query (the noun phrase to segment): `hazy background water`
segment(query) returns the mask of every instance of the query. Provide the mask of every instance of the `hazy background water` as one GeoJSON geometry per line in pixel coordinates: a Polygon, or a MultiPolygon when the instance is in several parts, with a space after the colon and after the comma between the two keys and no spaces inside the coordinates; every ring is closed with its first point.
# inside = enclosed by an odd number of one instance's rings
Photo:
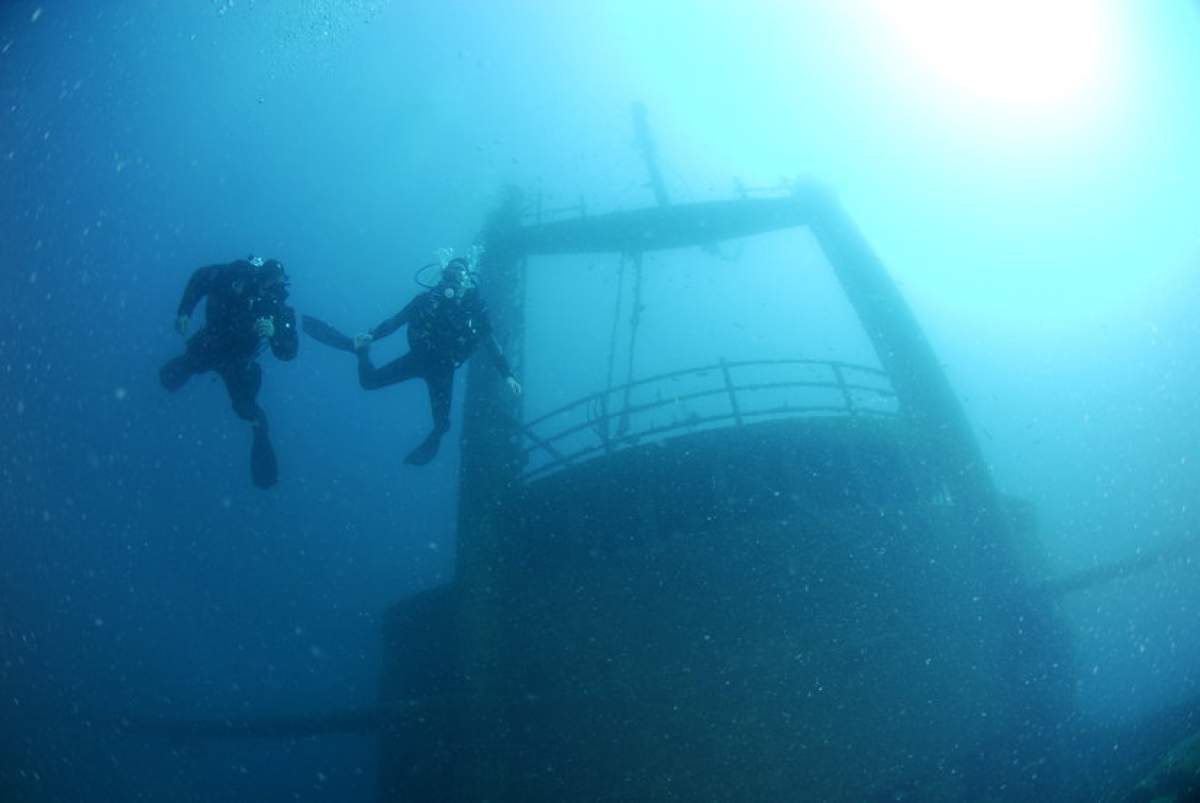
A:
{"type": "MultiPolygon", "coordinates": [[[[354,329],[377,323],[413,295],[412,271],[443,245],[465,250],[507,182],[558,206],[585,200],[594,213],[652,203],[632,140],[630,103],[645,102],[673,200],[705,200],[803,175],[828,182],[890,269],[944,361],[1003,491],[1030,498],[1039,508],[1048,572],[1060,575],[1193,535],[1200,476],[1197,195],[1200,187],[1200,16],[1192,3],[1067,3],[1037,15],[1021,3],[968,15],[934,4],[812,3],[434,3],[226,2],[5,3],[0,9],[0,514],[0,786],[54,799],[214,798],[369,800],[373,762],[369,741],[349,738],[295,746],[240,744],[177,752],[97,739],[73,711],[211,715],[363,705],[374,699],[380,615],[390,603],[451,576],[456,443],[420,472],[399,462],[429,423],[424,389],[415,383],[368,396],[357,389],[349,359],[305,341],[295,363],[264,362],[266,407],[283,467],[279,488],[262,494],[247,483],[248,432],[231,415],[220,383],[201,376],[173,397],[157,387],[156,367],[181,348],[170,323],[191,269],[255,252],[283,259],[292,275],[295,307],[354,329]]],[[[683,252],[646,258],[646,313],[637,370],[758,353],[873,358],[802,234],[729,248],[736,261],[683,252]]],[[[1077,639],[1080,708],[1100,721],[1152,709],[1200,690],[1200,603],[1195,561],[1073,596],[1066,605],[1077,639]]],[[[617,260],[531,262],[530,344],[524,371],[530,413],[602,383],[617,260]]]]}

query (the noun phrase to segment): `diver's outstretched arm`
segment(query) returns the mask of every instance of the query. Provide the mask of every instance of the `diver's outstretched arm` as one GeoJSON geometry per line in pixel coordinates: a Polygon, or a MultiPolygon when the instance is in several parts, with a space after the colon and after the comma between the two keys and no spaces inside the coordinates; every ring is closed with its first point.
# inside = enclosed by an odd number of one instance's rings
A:
{"type": "Polygon", "coordinates": [[[372,341],[388,336],[403,326],[409,323],[420,297],[409,302],[401,311],[366,332],[372,341]]]}
{"type": "Polygon", "coordinates": [[[484,345],[493,364],[501,375],[507,379],[513,376],[509,363],[497,339],[494,334],[489,333],[484,340],[484,345]]]}
{"type": "Polygon", "coordinates": [[[498,341],[493,333],[489,333],[485,339],[485,346],[494,365],[505,379],[508,387],[513,394],[519,396],[522,392],[522,387],[515,377],[498,341]]]}

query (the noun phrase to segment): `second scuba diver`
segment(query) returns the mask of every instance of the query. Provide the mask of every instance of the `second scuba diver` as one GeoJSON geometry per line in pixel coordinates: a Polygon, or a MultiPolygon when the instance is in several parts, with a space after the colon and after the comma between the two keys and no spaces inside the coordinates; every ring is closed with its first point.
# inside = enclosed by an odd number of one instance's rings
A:
{"type": "Polygon", "coordinates": [[[428,387],[433,417],[433,428],[423,442],[407,455],[405,463],[424,466],[436,456],[442,436],[448,431],[454,371],[466,361],[481,343],[485,346],[494,365],[506,379],[510,390],[517,395],[522,392],[494,335],[486,307],[475,286],[468,262],[460,257],[446,263],[437,285],[413,299],[399,312],[365,333],[351,338],[325,322],[310,316],[303,316],[303,330],[319,342],[356,355],[360,386],[369,391],[420,377],[428,387]],[[371,363],[369,345],[406,325],[410,351],[378,368],[371,363]]]}
{"type": "Polygon", "coordinates": [[[193,311],[202,298],[206,298],[206,324],[187,341],[185,353],[165,363],[160,370],[160,382],[170,392],[178,391],[192,375],[214,371],[223,379],[235,413],[252,426],[251,472],[253,484],[261,488],[269,488],[277,482],[277,460],[269,438],[267,419],[257,400],[262,380],[262,370],[256,359],[266,344],[278,359],[288,361],[296,356],[298,348],[294,310],[286,303],[288,278],[281,262],[252,256],[247,259],[197,269],[190,278],[178,307],[175,328],[181,336],[187,333],[193,311]]]}

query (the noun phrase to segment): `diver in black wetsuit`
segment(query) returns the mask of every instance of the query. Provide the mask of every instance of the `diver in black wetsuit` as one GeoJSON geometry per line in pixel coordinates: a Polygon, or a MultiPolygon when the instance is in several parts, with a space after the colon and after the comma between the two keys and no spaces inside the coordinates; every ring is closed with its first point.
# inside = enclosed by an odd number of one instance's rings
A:
{"type": "Polygon", "coordinates": [[[519,395],[522,388],[514,377],[494,335],[485,305],[474,286],[467,262],[462,259],[453,259],[445,267],[438,285],[416,297],[398,313],[370,330],[352,339],[321,320],[305,315],[303,319],[303,330],[322,343],[357,354],[360,385],[367,390],[374,390],[418,377],[424,379],[428,387],[433,417],[433,428],[424,441],[407,455],[405,463],[424,466],[436,456],[442,436],[448,430],[454,371],[483,343],[496,367],[506,379],[512,392],[519,395]],[[394,332],[407,324],[410,351],[385,365],[374,367],[369,356],[369,344],[394,332]]]}
{"type": "Polygon", "coordinates": [[[188,331],[192,312],[202,297],[207,297],[205,326],[189,339],[184,354],[169,361],[160,368],[160,380],[167,390],[175,392],[194,374],[217,371],[223,379],[236,414],[252,424],[251,474],[254,485],[267,489],[277,482],[277,462],[269,437],[266,415],[256,401],[263,373],[256,359],[266,340],[277,359],[286,361],[295,358],[298,348],[294,309],[286,304],[288,279],[280,261],[251,257],[246,260],[200,268],[192,274],[179,305],[175,328],[182,336],[188,331]]]}

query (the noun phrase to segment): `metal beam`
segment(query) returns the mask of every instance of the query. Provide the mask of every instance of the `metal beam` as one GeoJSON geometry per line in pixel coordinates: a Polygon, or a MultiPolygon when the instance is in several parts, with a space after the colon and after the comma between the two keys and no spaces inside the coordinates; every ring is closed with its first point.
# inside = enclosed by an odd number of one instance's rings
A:
{"type": "Polygon", "coordinates": [[[781,198],[707,202],[656,207],[557,221],[536,226],[519,228],[513,232],[513,246],[529,256],[540,255],[592,253],[638,253],[665,249],[712,245],[720,241],[756,235],[803,225],[807,222],[807,210],[796,198],[781,198]]]}

